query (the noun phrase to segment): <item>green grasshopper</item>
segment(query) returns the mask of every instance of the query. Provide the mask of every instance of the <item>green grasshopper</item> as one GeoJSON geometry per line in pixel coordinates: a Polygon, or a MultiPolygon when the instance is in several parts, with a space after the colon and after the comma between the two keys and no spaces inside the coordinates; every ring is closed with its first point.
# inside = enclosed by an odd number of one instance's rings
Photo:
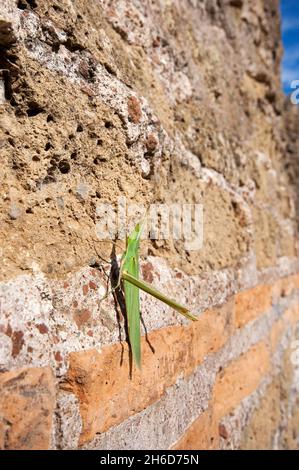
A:
{"type": "MultiPolygon", "coordinates": [[[[115,291],[123,283],[128,326],[129,343],[130,343],[133,360],[139,369],[141,368],[141,340],[140,323],[141,319],[140,314],[140,306],[139,289],[140,289],[160,300],[177,311],[190,320],[196,321],[197,319],[186,307],[169,298],[154,288],[149,284],[139,279],[139,247],[143,226],[142,224],[138,223],[132,232],[127,238],[126,243],[126,250],[121,257],[121,261],[118,281],[116,286],[111,290],[115,291]]],[[[108,291],[103,299],[107,297],[108,291]]]]}
{"type": "Polygon", "coordinates": [[[119,282],[123,281],[126,309],[127,315],[129,340],[131,348],[133,359],[138,368],[141,368],[141,344],[140,321],[140,308],[139,289],[140,289],[160,300],[177,311],[190,320],[196,321],[197,319],[188,309],[158,291],[149,284],[139,279],[139,245],[143,226],[139,222],[127,239],[126,248],[121,260],[120,274],[120,278],[119,282]]]}

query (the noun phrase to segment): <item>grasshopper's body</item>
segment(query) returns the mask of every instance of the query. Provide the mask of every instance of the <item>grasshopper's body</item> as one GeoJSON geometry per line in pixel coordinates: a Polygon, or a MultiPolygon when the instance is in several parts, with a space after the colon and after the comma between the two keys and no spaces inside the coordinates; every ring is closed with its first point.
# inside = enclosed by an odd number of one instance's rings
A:
{"type": "Polygon", "coordinates": [[[142,229],[142,224],[137,224],[127,240],[126,250],[122,258],[122,261],[120,274],[124,287],[126,308],[127,314],[129,339],[131,347],[133,359],[137,366],[141,368],[141,348],[140,325],[140,311],[139,288],[165,303],[189,319],[194,321],[198,319],[185,307],[170,299],[155,289],[150,285],[139,279],[139,245],[142,229]]]}

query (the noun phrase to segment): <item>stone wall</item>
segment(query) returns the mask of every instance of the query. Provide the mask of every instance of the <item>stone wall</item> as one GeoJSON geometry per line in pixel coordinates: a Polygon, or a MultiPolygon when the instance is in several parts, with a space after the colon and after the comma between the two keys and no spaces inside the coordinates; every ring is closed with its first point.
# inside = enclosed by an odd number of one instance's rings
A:
{"type": "Polygon", "coordinates": [[[299,338],[298,185],[298,114],[280,92],[280,66],[281,54],[279,3],[275,0],[59,0],[0,0],[0,152],[1,158],[0,293],[0,447],[6,449],[142,449],[299,448],[298,379],[294,341],[299,338]],[[204,210],[204,242],[201,251],[185,251],[183,241],[170,239],[146,242],[141,269],[143,278],[189,306],[200,318],[192,324],[150,296],[141,294],[143,322],[148,335],[143,337],[142,371],[131,369],[124,318],[111,297],[100,303],[106,284],[102,258],[110,257],[111,245],[99,242],[96,233],[98,203],[116,204],[121,195],[130,203],[200,203],[204,210]]]}

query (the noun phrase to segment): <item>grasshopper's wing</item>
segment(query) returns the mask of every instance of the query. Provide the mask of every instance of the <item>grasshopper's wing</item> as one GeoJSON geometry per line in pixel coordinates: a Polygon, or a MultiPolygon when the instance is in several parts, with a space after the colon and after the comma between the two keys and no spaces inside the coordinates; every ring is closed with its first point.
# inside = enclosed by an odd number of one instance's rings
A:
{"type": "MultiPolygon", "coordinates": [[[[140,307],[139,292],[139,288],[135,286],[129,282],[124,280],[125,301],[127,314],[129,339],[131,347],[133,359],[136,364],[140,369],[141,366],[141,345],[140,322],[140,307]]],[[[131,258],[128,263],[127,269],[131,272],[138,276],[138,266],[136,258],[131,258]]]]}
{"type": "MultiPolygon", "coordinates": [[[[139,288],[128,281],[124,280],[124,285],[126,309],[128,322],[128,328],[129,338],[133,359],[136,364],[140,369],[141,365],[141,344],[140,321],[140,311],[139,288]]],[[[139,279],[139,241],[142,229],[138,223],[127,241],[127,248],[122,265],[122,271],[124,270],[129,273],[135,278],[139,279]]]]}

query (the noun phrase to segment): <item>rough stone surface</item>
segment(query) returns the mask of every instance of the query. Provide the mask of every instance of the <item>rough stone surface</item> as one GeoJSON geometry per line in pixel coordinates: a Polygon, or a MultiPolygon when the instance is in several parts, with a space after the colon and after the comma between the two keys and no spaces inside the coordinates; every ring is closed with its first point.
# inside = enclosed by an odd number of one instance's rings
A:
{"type": "Polygon", "coordinates": [[[279,1],[179,0],[160,1],[122,0],[0,0],[0,136],[1,182],[0,219],[0,355],[1,385],[1,446],[6,449],[147,448],[298,448],[298,370],[290,361],[293,341],[297,341],[299,272],[298,248],[299,206],[298,177],[298,110],[283,97],[279,80],[281,53],[279,1]],[[112,245],[98,240],[99,205],[109,203],[115,208],[121,196],[130,204],[203,204],[203,247],[199,250],[187,249],[185,237],[142,241],[141,274],[147,281],[188,306],[200,319],[192,326],[178,314],[146,294],[142,294],[143,372],[130,371],[125,318],[111,296],[100,302],[106,291],[112,245]],[[151,352],[147,341],[152,342],[156,353],[151,352]]]}
{"type": "Polygon", "coordinates": [[[288,175],[284,170],[281,134],[284,124],[277,74],[281,52],[278,33],[279,18],[277,4],[250,2],[239,8],[229,3],[218,7],[205,2],[172,1],[168,4],[119,1],[110,2],[62,1],[57,9],[49,1],[18,4],[11,0],[6,0],[2,9],[1,32],[6,39],[3,61],[9,73],[5,81],[8,94],[1,120],[4,180],[2,208],[3,278],[34,269],[35,263],[48,276],[63,275],[89,263],[94,254],[96,207],[99,202],[116,203],[117,197],[123,195],[133,202],[203,202],[205,212],[205,243],[200,253],[186,253],[179,241],[171,240],[152,246],[150,250],[190,273],[203,269],[218,269],[243,263],[251,249],[255,251],[259,268],[275,264],[278,256],[295,256],[293,215],[290,211],[292,192],[288,187],[288,175]],[[247,39],[256,33],[255,41],[247,39]],[[255,28],[261,21],[264,27],[255,28]]]}
{"type": "Polygon", "coordinates": [[[0,447],[2,450],[13,449],[26,450],[49,449],[51,444],[51,438],[53,422],[53,413],[55,406],[55,382],[51,368],[25,368],[0,373],[0,447]]]}

